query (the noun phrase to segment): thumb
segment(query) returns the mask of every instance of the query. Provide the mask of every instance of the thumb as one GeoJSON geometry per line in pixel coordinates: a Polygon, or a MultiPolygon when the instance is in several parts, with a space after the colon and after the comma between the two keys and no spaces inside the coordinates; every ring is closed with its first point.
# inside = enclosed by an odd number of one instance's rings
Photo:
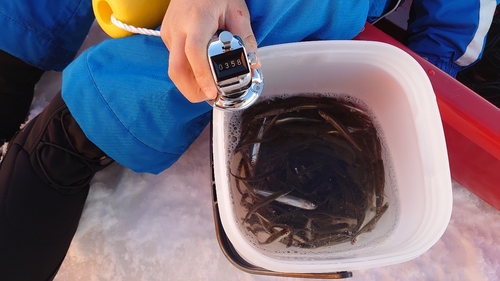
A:
{"type": "Polygon", "coordinates": [[[257,50],[257,44],[255,36],[252,34],[247,36],[247,37],[242,38],[243,41],[245,45],[246,51],[247,49],[247,54],[254,53],[255,53],[254,61],[251,62],[251,67],[252,69],[256,69],[261,67],[261,63],[258,57],[257,50]]]}

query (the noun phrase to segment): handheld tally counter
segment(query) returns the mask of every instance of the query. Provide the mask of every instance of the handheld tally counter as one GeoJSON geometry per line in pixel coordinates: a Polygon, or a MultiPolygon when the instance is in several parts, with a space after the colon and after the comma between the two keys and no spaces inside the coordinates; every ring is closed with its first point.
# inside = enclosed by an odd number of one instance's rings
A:
{"type": "Polygon", "coordinates": [[[257,59],[255,53],[247,54],[242,40],[237,36],[233,36],[229,31],[220,31],[209,41],[207,53],[209,62],[218,91],[217,97],[214,100],[208,101],[214,107],[225,110],[239,110],[247,108],[255,102],[260,95],[263,87],[263,77],[260,69],[251,70],[251,65],[255,64],[257,59]]]}

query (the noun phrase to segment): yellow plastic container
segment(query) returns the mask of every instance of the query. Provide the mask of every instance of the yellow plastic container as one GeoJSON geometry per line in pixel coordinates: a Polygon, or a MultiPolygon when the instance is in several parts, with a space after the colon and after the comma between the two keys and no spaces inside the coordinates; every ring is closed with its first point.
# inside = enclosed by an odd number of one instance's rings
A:
{"type": "Polygon", "coordinates": [[[111,21],[111,15],[114,15],[116,19],[126,24],[137,27],[154,29],[160,26],[170,1],[168,0],[92,0],[94,13],[97,21],[103,30],[110,36],[114,38],[118,38],[131,35],[133,34],[116,26],[111,21]]]}

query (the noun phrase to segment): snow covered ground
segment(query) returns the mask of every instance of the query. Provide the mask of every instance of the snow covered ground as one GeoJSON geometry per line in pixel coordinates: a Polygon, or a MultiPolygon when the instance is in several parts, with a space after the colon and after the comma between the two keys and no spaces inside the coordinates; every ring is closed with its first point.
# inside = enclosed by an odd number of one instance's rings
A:
{"type": "MultiPolygon", "coordinates": [[[[250,280],[261,281],[302,279],[252,275],[239,270],[229,263],[222,253],[217,242],[213,221],[209,158],[209,131],[205,130],[184,156],[173,166],[159,175],[137,174],[116,164],[101,172],[94,179],[80,225],[66,258],[55,281],[78,280],[92,281],[103,280],[119,281],[158,280],[250,280]]],[[[500,280],[500,247],[497,242],[500,237],[500,212],[488,205],[457,183],[453,183],[454,206],[450,224],[441,239],[428,251],[418,258],[401,264],[366,270],[354,271],[352,280],[476,280],[500,280]]],[[[32,116],[40,111],[60,88],[60,73],[47,73],[37,87],[32,116]]],[[[85,43],[85,47],[100,41],[106,37],[95,24],[85,43]]]]}

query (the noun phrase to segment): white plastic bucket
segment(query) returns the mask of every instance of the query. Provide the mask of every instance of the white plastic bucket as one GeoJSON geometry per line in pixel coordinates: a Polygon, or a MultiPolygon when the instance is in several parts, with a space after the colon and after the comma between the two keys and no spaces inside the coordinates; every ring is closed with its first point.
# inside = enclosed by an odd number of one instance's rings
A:
{"type": "Polygon", "coordinates": [[[423,254],[441,237],[449,222],[452,206],[451,180],[443,131],[435,96],[428,78],[422,68],[411,56],[399,49],[384,43],[361,41],[315,41],[272,46],[259,49],[259,57],[262,62],[265,82],[262,98],[276,95],[312,93],[335,93],[350,96],[365,103],[375,117],[384,140],[387,183],[386,193],[390,208],[378,223],[370,238],[360,239],[359,243],[324,249],[302,250],[298,252],[293,249],[275,251],[256,246],[241,227],[241,219],[236,215],[234,197],[231,189],[227,164],[229,160],[228,149],[228,135],[229,121],[233,113],[215,110],[213,114],[213,159],[217,201],[223,228],[229,240],[240,256],[250,264],[270,271],[288,273],[320,273],[371,268],[404,262],[423,254]]]}

